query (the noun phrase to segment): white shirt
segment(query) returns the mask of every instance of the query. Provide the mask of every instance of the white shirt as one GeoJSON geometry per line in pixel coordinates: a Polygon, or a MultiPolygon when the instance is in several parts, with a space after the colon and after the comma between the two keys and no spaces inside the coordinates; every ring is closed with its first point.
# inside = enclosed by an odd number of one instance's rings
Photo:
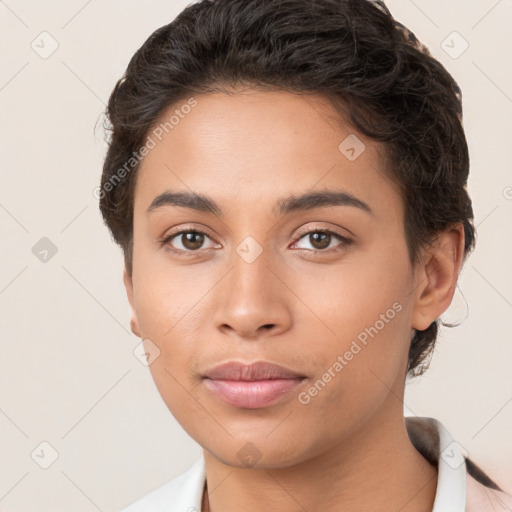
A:
{"type": "MultiPolygon", "coordinates": [[[[414,446],[425,456],[428,450],[437,460],[438,478],[434,504],[432,512],[483,512],[512,511],[512,496],[485,487],[468,474],[465,459],[460,447],[441,423],[433,418],[405,417],[406,426],[414,446]]],[[[203,456],[186,471],[160,487],[147,494],[120,512],[201,512],[202,497],[205,484],[205,462],[203,456]]]]}

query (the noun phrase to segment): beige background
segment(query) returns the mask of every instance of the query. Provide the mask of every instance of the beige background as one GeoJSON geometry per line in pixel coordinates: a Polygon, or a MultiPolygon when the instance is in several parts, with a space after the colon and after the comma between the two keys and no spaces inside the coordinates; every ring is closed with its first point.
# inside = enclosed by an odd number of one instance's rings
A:
{"type": "MultiPolygon", "coordinates": [[[[100,120],[105,101],[134,52],[156,28],[171,21],[188,1],[44,1],[8,0],[0,2],[2,65],[0,69],[1,151],[0,215],[1,231],[0,301],[1,327],[0,392],[0,511],[114,511],[186,469],[200,454],[200,449],[174,420],[159,397],[148,370],[131,353],[139,341],[129,330],[129,311],[121,278],[122,258],[101,221],[93,189],[98,185],[105,146],[100,120]],[[31,250],[45,236],[57,247],[57,253],[44,264],[31,250]],[[46,60],[30,47],[33,40],[39,52],[51,50],[51,38],[38,35],[46,30],[59,46],[46,60]],[[59,456],[47,470],[37,464],[51,462],[52,449],[39,443],[48,442],[59,456]]],[[[469,188],[473,198],[478,232],[478,246],[463,270],[459,285],[467,304],[459,293],[445,318],[466,321],[455,329],[443,329],[430,371],[407,387],[406,404],[411,413],[439,418],[472,457],[512,491],[512,340],[512,254],[511,231],[512,196],[511,155],[512,67],[510,63],[512,4],[509,0],[451,1],[395,0],[388,3],[392,13],[421,39],[456,78],[464,91],[465,124],[470,145],[472,168],[469,188]],[[470,47],[456,59],[466,40],[470,47]]]]}

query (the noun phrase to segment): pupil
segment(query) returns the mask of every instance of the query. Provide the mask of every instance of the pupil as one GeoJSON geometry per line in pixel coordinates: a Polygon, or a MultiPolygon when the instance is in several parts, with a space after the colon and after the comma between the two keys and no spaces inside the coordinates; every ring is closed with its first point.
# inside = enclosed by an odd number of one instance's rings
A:
{"type": "Polygon", "coordinates": [[[330,234],[326,233],[318,232],[313,233],[309,236],[313,246],[318,249],[323,249],[328,247],[330,243],[330,234]],[[323,239],[320,241],[319,243],[319,239],[323,239]]]}

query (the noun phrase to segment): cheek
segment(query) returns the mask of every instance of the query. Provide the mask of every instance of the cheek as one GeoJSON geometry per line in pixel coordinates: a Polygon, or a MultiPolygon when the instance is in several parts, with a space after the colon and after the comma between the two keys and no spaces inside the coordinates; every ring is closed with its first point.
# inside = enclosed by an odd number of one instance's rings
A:
{"type": "Polygon", "coordinates": [[[184,324],[190,323],[202,306],[201,302],[212,285],[208,270],[203,268],[201,272],[197,269],[186,265],[170,264],[162,248],[158,254],[152,254],[148,251],[140,251],[134,267],[134,292],[135,306],[142,336],[164,340],[171,337],[176,330],[180,330],[184,324]]]}
{"type": "MultiPolygon", "coordinates": [[[[383,400],[398,378],[402,378],[402,372],[408,356],[409,332],[409,281],[403,269],[407,267],[407,258],[398,252],[393,256],[384,252],[377,261],[360,260],[326,276],[319,273],[315,280],[317,293],[311,293],[304,301],[314,305],[315,316],[309,314],[310,322],[317,324],[316,342],[311,346],[304,345],[301,349],[315,371],[315,386],[305,399],[321,409],[330,410],[343,422],[343,414],[351,410],[374,410],[379,402],[383,400]],[[332,407],[336,404],[343,404],[343,408],[332,407]]],[[[302,280],[304,287],[300,292],[305,298],[307,291],[306,282],[302,280]]]]}
{"type": "Polygon", "coordinates": [[[308,357],[315,371],[308,388],[304,389],[298,398],[300,414],[305,425],[315,424],[314,428],[318,430],[318,422],[322,422],[323,439],[316,441],[322,445],[336,442],[339,436],[354,436],[364,423],[387,403],[398,401],[401,392],[400,385],[407,358],[407,346],[403,338],[405,321],[399,316],[404,313],[404,309],[397,312],[393,309],[383,309],[390,312],[389,317],[396,313],[388,324],[375,322],[373,314],[366,315],[368,322],[348,328],[340,322],[340,332],[345,328],[347,335],[338,337],[334,343],[324,339],[325,345],[317,344],[317,350],[311,352],[308,357]]]}
{"type": "MultiPolygon", "coordinates": [[[[406,319],[406,310],[411,283],[406,273],[407,265],[406,255],[397,249],[394,253],[383,251],[374,251],[349,258],[328,270],[320,267],[313,267],[308,271],[298,272],[293,284],[294,293],[310,308],[301,317],[311,325],[316,324],[319,333],[326,343],[321,344],[337,351],[348,350],[351,341],[356,338],[363,343],[370,339],[381,339],[399,342],[400,335],[408,331],[406,319]]],[[[297,303],[301,310],[303,306],[297,303]]]]}
{"type": "Polygon", "coordinates": [[[141,338],[150,340],[158,349],[159,355],[149,367],[157,387],[169,407],[169,400],[186,400],[186,394],[181,396],[183,391],[179,384],[188,381],[187,371],[192,367],[197,357],[197,345],[194,339],[201,309],[201,299],[209,287],[200,283],[190,270],[184,271],[185,267],[171,269],[159,268],[155,262],[139,258],[137,267],[134,267],[134,297],[141,338]]]}
{"type": "Polygon", "coordinates": [[[188,362],[184,357],[183,352],[178,350],[174,351],[180,359],[173,356],[173,351],[169,350],[150,365],[150,370],[157,389],[163,401],[172,415],[185,431],[195,440],[200,440],[204,434],[205,425],[209,425],[208,432],[213,432],[217,435],[224,435],[223,428],[216,428],[219,425],[204,406],[202,398],[197,389],[198,384],[191,381],[186,373],[188,362]]]}

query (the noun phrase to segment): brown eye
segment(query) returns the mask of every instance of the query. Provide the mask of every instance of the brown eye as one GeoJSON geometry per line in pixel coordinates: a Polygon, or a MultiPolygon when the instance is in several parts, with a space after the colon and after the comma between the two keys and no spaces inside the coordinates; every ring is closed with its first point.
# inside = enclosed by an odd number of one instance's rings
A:
{"type": "Polygon", "coordinates": [[[343,249],[351,244],[352,240],[333,231],[326,229],[314,229],[302,235],[296,243],[299,249],[324,252],[329,252],[343,249]],[[303,243],[304,240],[309,243],[310,247],[299,246],[303,243]],[[335,242],[338,240],[337,244],[331,242],[335,242]]]}
{"type": "Polygon", "coordinates": [[[197,232],[187,232],[181,234],[182,239],[182,243],[185,248],[190,250],[194,250],[199,249],[203,245],[204,241],[204,234],[197,232]]]}
{"type": "Polygon", "coordinates": [[[311,243],[314,248],[320,250],[325,249],[330,246],[331,236],[329,233],[319,232],[314,232],[309,234],[309,238],[311,243]]]}
{"type": "MultiPolygon", "coordinates": [[[[209,248],[204,246],[206,241],[211,239],[206,233],[196,230],[182,230],[182,231],[175,233],[164,240],[162,245],[166,245],[170,249],[176,252],[180,252],[182,253],[198,251],[200,249],[209,248]]],[[[210,247],[214,246],[212,242],[210,247]]]]}

